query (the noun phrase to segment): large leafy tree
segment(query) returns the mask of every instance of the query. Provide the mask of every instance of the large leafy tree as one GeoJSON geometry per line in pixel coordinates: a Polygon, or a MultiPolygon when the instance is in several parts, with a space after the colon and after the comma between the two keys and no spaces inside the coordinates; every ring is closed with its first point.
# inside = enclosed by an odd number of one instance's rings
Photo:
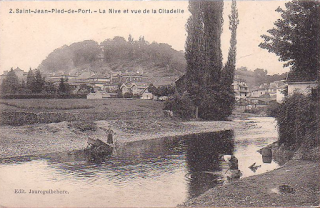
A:
{"type": "Polygon", "coordinates": [[[302,76],[306,79],[312,80],[318,76],[320,65],[320,56],[319,52],[320,46],[320,2],[315,0],[301,1],[303,0],[294,0],[285,4],[286,9],[279,8],[275,11],[281,13],[281,19],[279,19],[274,23],[275,27],[267,31],[270,34],[260,36],[265,40],[259,46],[279,56],[279,60],[285,62],[284,66],[291,66],[292,71],[299,71],[302,76]]]}
{"type": "Polygon", "coordinates": [[[20,87],[20,84],[17,76],[12,68],[11,69],[7,74],[7,75],[4,79],[1,85],[1,90],[3,94],[12,94],[17,93],[20,87]]]}

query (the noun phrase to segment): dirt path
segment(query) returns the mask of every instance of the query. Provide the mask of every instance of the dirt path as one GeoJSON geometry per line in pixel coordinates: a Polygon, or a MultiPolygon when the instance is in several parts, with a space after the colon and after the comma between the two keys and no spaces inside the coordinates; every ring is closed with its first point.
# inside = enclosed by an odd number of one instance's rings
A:
{"type": "Polygon", "coordinates": [[[224,186],[219,186],[210,190],[198,197],[185,203],[183,206],[190,206],[205,207],[209,206],[220,207],[248,207],[268,207],[279,206],[284,207],[319,206],[319,198],[320,194],[319,189],[319,163],[310,161],[298,160],[292,160],[285,165],[277,169],[260,175],[256,175],[233,182],[224,186]],[[283,185],[287,185],[294,189],[288,189],[288,192],[280,192],[278,187],[283,185]]]}

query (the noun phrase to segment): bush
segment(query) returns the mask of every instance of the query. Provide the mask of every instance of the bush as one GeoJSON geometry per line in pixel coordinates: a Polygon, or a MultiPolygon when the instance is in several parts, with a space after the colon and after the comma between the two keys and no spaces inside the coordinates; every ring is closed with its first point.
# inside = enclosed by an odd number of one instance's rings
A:
{"type": "Polygon", "coordinates": [[[279,113],[280,104],[276,102],[272,102],[274,103],[270,103],[267,107],[266,112],[267,116],[276,117],[279,113]]]}
{"type": "Polygon", "coordinates": [[[97,126],[94,122],[90,121],[73,121],[75,122],[70,122],[68,125],[69,128],[74,128],[83,132],[88,131],[95,131],[97,130],[97,126]]]}
{"type": "Polygon", "coordinates": [[[127,93],[124,93],[123,97],[126,98],[132,98],[133,96],[133,94],[129,92],[125,92],[127,93]]]}
{"type": "Polygon", "coordinates": [[[53,99],[57,98],[58,99],[77,99],[81,98],[86,99],[87,94],[68,94],[63,95],[55,94],[3,94],[5,95],[0,95],[0,99],[53,99]]]}
{"type": "Polygon", "coordinates": [[[228,116],[230,116],[232,113],[235,103],[235,99],[233,90],[227,89],[223,89],[225,90],[207,90],[203,92],[201,104],[199,107],[199,117],[206,120],[226,120],[228,116]]]}
{"type": "Polygon", "coordinates": [[[140,97],[141,99],[141,95],[137,94],[135,94],[131,97],[139,99],[140,97]]]}
{"type": "Polygon", "coordinates": [[[171,98],[165,102],[164,106],[164,110],[170,110],[173,112],[174,116],[184,119],[189,119],[194,117],[195,112],[195,108],[188,94],[186,93],[185,93],[181,96],[178,94],[176,94],[171,98]]]}
{"type": "Polygon", "coordinates": [[[307,97],[301,94],[295,94],[287,99],[278,107],[276,118],[278,122],[279,130],[279,143],[288,146],[292,146],[299,147],[304,142],[311,143],[315,145],[319,145],[319,129],[318,131],[319,123],[319,111],[320,109],[318,100],[314,100],[310,97],[307,97]]]}
{"type": "Polygon", "coordinates": [[[77,117],[73,114],[68,113],[48,112],[33,113],[31,112],[19,112],[1,111],[0,114],[0,125],[11,125],[16,126],[32,124],[39,123],[56,123],[64,121],[72,121],[77,120],[77,117]]]}

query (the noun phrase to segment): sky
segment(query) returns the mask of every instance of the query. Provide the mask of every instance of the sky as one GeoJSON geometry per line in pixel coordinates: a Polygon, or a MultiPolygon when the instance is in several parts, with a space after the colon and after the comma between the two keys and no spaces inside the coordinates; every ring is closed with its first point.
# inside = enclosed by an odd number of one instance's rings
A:
{"type": "MultiPolygon", "coordinates": [[[[94,40],[100,43],[106,39],[116,36],[121,36],[126,38],[131,34],[135,40],[144,35],[146,41],[150,42],[167,43],[177,50],[184,50],[186,36],[185,25],[190,14],[188,10],[188,1],[134,1],[129,1],[14,1],[0,1],[0,75],[5,70],[18,67],[28,72],[29,68],[36,68],[54,49],[67,45],[85,40],[94,40]],[[46,9],[51,11],[60,9],[89,10],[93,13],[76,13],[70,14],[52,13],[44,14],[16,13],[17,9],[22,10],[46,9]],[[159,13],[159,9],[178,9],[181,13],[171,14],[159,13]],[[120,10],[122,13],[108,13],[109,9],[120,10]],[[131,13],[135,10],[141,10],[141,14],[131,13]],[[158,13],[151,13],[155,9],[158,13]],[[149,14],[143,12],[148,10],[149,14]],[[129,13],[124,13],[125,9],[129,13]]],[[[237,1],[240,22],[237,33],[237,67],[245,66],[250,70],[258,68],[266,69],[269,74],[288,72],[289,68],[283,68],[283,63],[279,62],[277,56],[257,46],[263,40],[260,36],[273,27],[273,23],[281,16],[274,10],[279,6],[284,7],[285,1],[277,1],[237,1]]],[[[230,38],[228,14],[230,13],[231,1],[224,1],[224,25],[222,37],[222,49],[225,63],[228,51],[230,38]]]]}

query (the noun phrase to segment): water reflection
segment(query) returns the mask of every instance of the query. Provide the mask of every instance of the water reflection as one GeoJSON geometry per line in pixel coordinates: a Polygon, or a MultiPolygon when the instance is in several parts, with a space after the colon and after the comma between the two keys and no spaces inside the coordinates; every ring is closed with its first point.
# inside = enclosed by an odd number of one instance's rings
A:
{"type": "Polygon", "coordinates": [[[215,186],[220,183],[223,176],[221,163],[220,156],[225,154],[232,155],[234,150],[234,146],[233,131],[225,131],[218,133],[212,133],[204,135],[198,135],[193,138],[187,140],[187,145],[186,158],[187,166],[189,174],[189,198],[195,197],[203,193],[210,188],[215,186]]]}
{"type": "Polygon", "coordinates": [[[190,198],[196,197],[211,188],[226,181],[231,172],[227,163],[221,159],[223,155],[235,155],[239,161],[239,167],[244,177],[263,172],[278,167],[273,163],[263,165],[261,157],[257,150],[266,143],[272,143],[276,138],[269,137],[265,139],[259,136],[258,138],[252,137],[242,139],[238,132],[227,131],[212,133],[200,134],[183,137],[175,137],[133,142],[122,146],[117,151],[117,155],[111,157],[100,163],[94,163],[86,157],[83,151],[79,151],[49,154],[38,157],[21,157],[4,161],[0,166],[0,183],[4,188],[0,189],[0,197],[6,200],[0,205],[15,206],[33,206],[31,196],[17,195],[12,195],[12,187],[40,189],[56,187],[66,189],[70,192],[70,196],[51,196],[49,202],[41,201],[41,206],[64,206],[69,203],[73,206],[81,207],[88,206],[103,207],[128,206],[132,207],[139,206],[155,206],[162,207],[175,206],[190,198]],[[15,205],[8,199],[17,198],[15,205]],[[14,173],[24,173],[24,175],[18,175],[14,173]],[[255,162],[254,167],[248,167],[255,162]]]}

